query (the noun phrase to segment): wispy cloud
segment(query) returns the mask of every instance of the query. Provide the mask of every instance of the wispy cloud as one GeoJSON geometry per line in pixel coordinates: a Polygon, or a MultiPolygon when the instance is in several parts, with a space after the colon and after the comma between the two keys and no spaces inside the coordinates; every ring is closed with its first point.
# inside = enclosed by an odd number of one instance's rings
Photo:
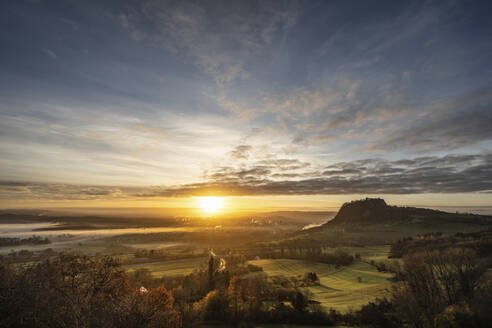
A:
{"type": "Polygon", "coordinates": [[[219,85],[249,76],[246,66],[254,56],[262,52],[266,47],[272,43],[276,35],[283,32],[293,26],[296,20],[296,12],[294,6],[287,2],[265,1],[189,1],[183,2],[147,0],[143,5],[141,11],[126,13],[120,16],[123,25],[139,38],[147,38],[159,43],[174,52],[182,51],[194,60],[195,64],[206,73],[213,77],[219,85]],[[144,27],[150,21],[152,25],[152,31],[144,27]]]}
{"type": "Polygon", "coordinates": [[[73,183],[84,183],[89,175],[100,184],[133,185],[155,183],[175,183],[199,178],[203,169],[214,165],[215,160],[230,151],[230,145],[223,143],[223,139],[238,140],[241,134],[232,127],[227,120],[207,116],[196,117],[192,120],[169,114],[162,119],[151,121],[132,116],[116,115],[100,112],[95,119],[89,119],[93,114],[89,109],[81,110],[79,115],[71,115],[71,109],[52,107],[50,112],[57,117],[56,121],[45,118],[22,115],[4,115],[0,124],[0,150],[2,154],[0,179],[13,179],[43,181],[63,181],[73,183]]]}
{"type": "Polygon", "coordinates": [[[492,139],[492,86],[486,86],[473,91],[452,101],[447,102],[436,105],[432,110],[416,120],[408,127],[396,131],[392,134],[384,137],[373,146],[374,149],[395,149],[403,147],[408,147],[420,151],[438,150],[447,149],[453,149],[486,141],[492,139]]]}
{"type": "Polygon", "coordinates": [[[52,59],[57,59],[57,56],[54,51],[51,50],[46,48],[43,48],[42,51],[44,54],[52,59]]]}
{"type": "Polygon", "coordinates": [[[415,113],[418,109],[412,104],[410,98],[414,95],[407,90],[407,84],[401,81],[405,77],[400,77],[398,85],[383,85],[375,90],[377,97],[367,95],[367,90],[361,90],[361,81],[345,77],[328,84],[316,84],[280,93],[269,93],[265,92],[259,97],[253,100],[249,99],[235,99],[222,94],[214,97],[220,107],[231,113],[242,121],[260,122],[264,119],[275,119],[273,130],[290,136],[290,141],[295,144],[307,144],[325,143],[354,134],[352,129],[359,129],[359,133],[363,132],[368,126],[385,124],[389,122],[399,120],[415,113]]]}

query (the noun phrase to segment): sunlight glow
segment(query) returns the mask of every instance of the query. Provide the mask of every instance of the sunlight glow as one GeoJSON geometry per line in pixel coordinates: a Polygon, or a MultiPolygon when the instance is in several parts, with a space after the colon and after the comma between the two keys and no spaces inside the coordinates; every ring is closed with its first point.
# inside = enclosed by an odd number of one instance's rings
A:
{"type": "Polygon", "coordinates": [[[198,205],[204,212],[208,214],[212,214],[216,213],[224,207],[224,198],[222,197],[202,197],[198,198],[198,205]]]}

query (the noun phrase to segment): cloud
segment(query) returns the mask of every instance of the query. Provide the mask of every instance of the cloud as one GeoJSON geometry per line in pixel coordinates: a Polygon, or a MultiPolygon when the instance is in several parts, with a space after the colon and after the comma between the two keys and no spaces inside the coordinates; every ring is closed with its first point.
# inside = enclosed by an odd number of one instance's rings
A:
{"type": "Polygon", "coordinates": [[[135,38],[146,38],[161,44],[173,52],[183,52],[194,60],[195,65],[212,77],[219,85],[249,76],[246,66],[251,58],[261,53],[266,47],[272,43],[276,35],[292,27],[296,20],[296,12],[293,6],[287,2],[266,1],[166,1],[146,0],[139,12],[129,12],[120,16],[121,24],[130,31],[135,38]]]}
{"type": "Polygon", "coordinates": [[[230,145],[224,141],[236,142],[241,136],[241,129],[231,124],[229,120],[220,117],[196,115],[191,119],[187,116],[174,115],[165,113],[160,118],[146,119],[109,112],[104,110],[96,111],[101,107],[89,108],[48,106],[39,104],[37,108],[43,108],[47,114],[36,116],[14,112],[8,115],[0,115],[0,152],[2,156],[2,169],[0,173],[0,180],[54,181],[75,184],[126,185],[170,184],[191,182],[201,177],[203,169],[215,166],[214,162],[231,150],[230,145]]]}
{"type": "Polygon", "coordinates": [[[389,132],[387,128],[382,131],[382,127],[387,127],[389,122],[394,122],[417,113],[417,109],[412,105],[410,99],[414,96],[408,90],[405,82],[379,86],[374,90],[368,91],[372,86],[364,84],[359,80],[346,77],[341,77],[330,83],[319,83],[300,88],[271,92],[264,91],[260,97],[242,99],[221,93],[212,97],[220,107],[231,113],[240,120],[260,124],[273,121],[266,129],[272,134],[277,133],[289,136],[291,146],[320,144],[355,138],[363,139],[365,143],[369,140],[364,133],[369,134],[374,138],[374,133],[379,127],[379,133],[389,132]]]}
{"type": "Polygon", "coordinates": [[[261,160],[257,162],[262,165],[267,165],[272,168],[274,168],[281,171],[289,171],[307,168],[307,167],[311,166],[311,164],[307,162],[303,162],[299,160],[295,159],[284,159],[280,158],[282,159],[275,159],[261,160]]]}
{"type": "MultiPolygon", "coordinates": [[[[281,191],[278,186],[285,185],[288,193],[346,192],[374,181],[374,190],[388,191],[407,175],[415,178],[424,173],[435,178],[439,172],[449,174],[452,180],[467,167],[475,167],[485,160],[479,156],[416,157],[415,153],[438,150],[439,156],[461,147],[460,152],[470,154],[490,149],[492,88],[488,87],[457,97],[464,90],[473,90],[486,83],[491,69],[489,34],[490,21],[483,16],[485,5],[454,2],[395,2],[377,7],[369,3],[317,1],[309,4],[291,1],[144,0],[140,1],[118,1],[109,6],[91,2],[80,9],[74,2],[64,6],[27,6],[25,1],[6,6],[2,53],[5,70],[1,76],[0,129],[1,179],[66,182],[72,184],[141,185],[159,184],[164,187],[135,189],[135,194],[153,194],[156,190],[183,195],[221,185],[228,190],[256,194],[281,191]],[[333,158],[353,158],[380,156],[379,160],[328,165],[333,158]],[[363,151],[382,151],[361,156],[363,151]]],[[[46,192],[48,185],[33,184],[3,187],[43,197],[64,197],[60,192],[66,188],[68,197],[117,197],[110,190],[57,185],[52,196],[46,192]]],[[[404,192],[426,189],[412,181],[404,192]]],[[[132,197],[125,188],[118,197],[132,197]]]]}
{"type": "Polygon", "coordinates": [[[46,48],[43,48],[42,51],[44,54],[52,59],[57,59],[57,56],[54,51],[51,50],[46,48]]]}
{"type": "Polygon", "coordinates": [[[255,166],[250,168],[244,169],[242,168],[238,169],[227,167],[217,169],[207,173],[205,177],[210,180],[217,181],[226,181],[249,180],[253,180],[261,178],[270,175],[272,171],[266,166],[255,166]]]}
{"type": "MultiPolygon", "coordinates": [[[[442,42],[447,44],[452,33],[439,22],[454,18],[460,6],[451,2],[441,3],[414,3],[380,20],[371,20],[362,26],[353,22],[327,29],[321,46],[310,40],[312,47],[303,54],[298,62],[292,64],[297,67],[303,67],[303,61],[307,60],[316,72],[309,72],[309,86],[301,87],[262,89],[256,96],[243,98],[230,94],[222,93],[215,97],[219,106],[245,121],[268,122],[275,121],[277,130],[290,135],[292,143],[296,145],[324,144],[355,139],[367,145],[366,150],[402,149],[401,146],[422,149],[427,140],[416,140],[416,144],[404,144],[407,139],[405,134],[400,139],[390,140],[392,136],[397,136],[402,132],[394,130],[415,130],[413,126],[407,126],[411,119],[429,112],[429,103],[436,103],[436,94],[447,92],[444,87],[429,97],[430,90],[437,89],[438,80],[435,85],[428,85],[429,79],[435,79],[440,73],[441,63],[437,63],[434,68],[426,68],[417,62],[427,62],[437,51],[427,48],[401,65],[402,52],[413,53],[414,44],[430,38],[429,28],[433,29],[432,37],[442,36],[442,42]],[[388,144],[371,146],[380,136],[389,140],[388,144]],[[326,72],[335,77],[315,79],[319,72],[326,72]],[[311,50],[316,53],[310,58],[311,50]]],[[[465,144],[471,139],[462,132],[463,139],[444,143],[447,148],[456,148],[453,143],[465,144]]],[[[446,62],[456,75],[463,68],[448,58],[446,62]]],[[[489,119],[476,115],[478,119],[470,127],[482,122],[482,127],[489,123],[489,119]]],[[[419,134],[423,139],[429,130],[419,134]]],[[[485,135],[477,135],[475,140],[480,140],[485,135]]],[[[445,139],[448,135],[444,134],[437,139],[445,139]]],[[[438,95],[439,102],[446,98],[438,95]]],[[[437,145],[428,148],[432,150],[437,149],[437,145]]],[[[298,21],[302,25],[302,15],[298,21]]],[[[459,122],[462,117],[455,117],[459,122]]]]}
{"type": "Polygon", "coordinates": [[[234,148],[230,153],[230,156],[234,159],[247,159],[249,156],[249,152],[251,151],[252,147],[253,146],[247,145],[239,145],[235,147],[234,148]]]}
{"type": "Polygon", "coordinates": [[[207,175],[209,181],[174,187],[157,187],[151,192],[139,194],[140,197],[162,196],[182,196],[215,194],[220,195],[284,195],[343,194],[404,194],[437,193],[486,192],[492,191],[492,182],[490,178],[492,171],[492,154],[486,155],[452,155],[441,157],[431,157],[392,161],[381,159],[371,159],[348,162],[341,162],[329,166],[323,171],[314,170],[308,171],[278,173],[275,167],[257,165],[247,169],[243,168],[221,167],[211,174],[207,175]]]}
{"type": "Polygon", "coordinates": [[[77,31],[80,30],[80,24],[77,22],[73,20],[65,18],[60,18],[60,21],[70,26],[75,30],[77,31]]]}
{"type": "MultiPolygon", "coordinates": [[[[93,200],[104,199],[109,200],[113,199],[126,198],[120,187],[108,186],[89,186],[65,184],[31,182],[0,181],[0,197],[5,200],[20,199],[39,200],[37,199],[52,200],[93,200]]],[[[133,192],[137,192],[138,188],[129,187],[125,187],[124,190],[128,195],[133,192]]]]}
{"type": "MultiPolygon", "coordinates": [[[[461,6],[453,2],[437,3],[417,3],[384,9],[377,19],[366,13],[367,8],[360,6],[354,15],[363,15],[368,21],[339,22],[336,17],[315,25],[326,31],[322,36],[312,31],[306,21],[307,9],[292,2],[248,1],[226,1],[222,2],[196,1],[179,2],[146,0],[141,7],[124,12],[120,17],[121,25],[136,37],[159,44],[179,56],[183,55],[202,71],[212,77],[220,87],[209,86],[204,93],[215,101],[217,105],[243,122],[254,123],[262,129],[288,136],[290,147],[342,143],[367,151],[405,149],[424,151],[442,148],[452,149],[490,138],[484,127],[490,123],[490,117],[483,113],[490,110],[481,106],[470,112],[475,119],[456,113],[439,117],[429,105],[444,98],[441,93],[454,85],[448,84],[431,96],[429,90],[436,89],[442,69],[454,68],[454,75],[466,70],[465,65],[456,65],[457,55],[445,58],[431,67],[426,67],[437,51],[427,41],[432,38],[441,39],[440,43],[452,51],[457,45],[456,34],[450,26],[443,26],[442,21],[455,20],[461,6]],[[415,46],[423,43],[427,46],[417,54],[412,53],[415,46]],[[420,121],[409,127],[410,117],[421,117],[420,121]],[[468,122],[467,126],[451,128],[457,122],[468,122]],[[266,69],[267,64],[270,68],[265,76],[257,71],[266,69]],[[229,82],[240,80],[251,77],[235,85],[229,82]],[[443,128],[438,125],[442,121],[450,126],[443,128]],[[275,69],[285,73],[280,78],[275,69]],[[465,132],[464,129],[483,132],[465,132]]],[[[343,14],[347,8],[341,5],[333,11],[343,14]]],[[[330,5],[319,6],[319,10],[333,10],[330,5]]]]}
{"type": "Polygon", "coordinates": [[[229,96],[223,93],[216,95],[209,95],[216,101],[219,106],[243,120],[250,121],[264,116],[275,115],[280,125],[284,125],[284,130],[293,123],[316,115],[332,113],[336,113],[344,109],[343,101],[349,96],[347,91],[342,90],[337,86],[330,86],[321,84],[304,87],[277,94],[264,92],[254,104],[248,99],[243,101],[229,96]]]}
{"type": "Polygon", "coordinates": [[[205,172],[205,180],[202,182],[171,186],[137,187],[87,186],[62,184],[30,183],[6,181],[0,182],[0,196],[5,199],[45,199],[68,200],[124,199],[129,200],[158,197],[182,197],[212,195],[236,196],[251,195],[324,195],[355,194],[399,194],[492,192],[492,154],[479,155],[459,154],[440,157],[433,156],[391,161],[380,159],[369,159],[336,163],[321,170],[296,160],[286,159],[259,162],[249,167],[221,167],[205,172]]]}
{"type": "Polygon", "coordinates": [[[395,131],[392,135],[389,135],[378,141],[371,148],[381,150],[392,150],[404,147],[409,147],[419,151],[424,151],[448,149],[454,149],[492,139],[492,86],[486,86],[473,91],[452,101],[437,106],[425,115],[416,120],[407,128],[395,131]]]}

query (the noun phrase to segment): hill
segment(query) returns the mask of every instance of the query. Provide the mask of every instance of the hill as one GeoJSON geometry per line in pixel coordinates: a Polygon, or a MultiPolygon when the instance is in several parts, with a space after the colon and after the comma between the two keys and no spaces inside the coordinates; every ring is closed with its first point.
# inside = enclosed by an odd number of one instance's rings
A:
{"type": "Polygon", "coordinates": [[[332,246],[350,245],[355,246],[366,245],[381,245],[393,243],[402,238],[435,232],[440,232],[447,235],[462,232],[471,232],[492,229],[492,216],[463,213],[452,213],[425,208],[390,206],[381,198],[366,198],[345,203],[333,219],[317,227],[296,232],[294,238],[300,238],[306,242],[317,242],[332,246]]]}
{"type": "Polygon", "coordinates": [[[389,225],[410,223],[437,223],[441,222],[454,223],[459,223],[482,224],[487,225],[492,224],[492,217],[467,213],[450,213],[437,210],[423,208],[390,206],[382,199],[378,198],[365,198],[367,199],[353,201],[344,203],[337,214],[334,219],[325,224],[324,226],[343,225],[360,225],[385,224],[389,225]]]}

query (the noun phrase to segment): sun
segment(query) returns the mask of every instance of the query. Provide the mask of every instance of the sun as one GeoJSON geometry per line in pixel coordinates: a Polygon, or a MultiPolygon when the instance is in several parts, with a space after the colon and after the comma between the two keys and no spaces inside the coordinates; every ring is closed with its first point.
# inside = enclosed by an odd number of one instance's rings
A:
{"type": "Polygon", "coordinates": [[[208,214],[212,214],[216,213],[221,210],[224,206],[224,201],[223,197],[199,197],[198,200],[198,205],[204,212],[208,214]]]}

